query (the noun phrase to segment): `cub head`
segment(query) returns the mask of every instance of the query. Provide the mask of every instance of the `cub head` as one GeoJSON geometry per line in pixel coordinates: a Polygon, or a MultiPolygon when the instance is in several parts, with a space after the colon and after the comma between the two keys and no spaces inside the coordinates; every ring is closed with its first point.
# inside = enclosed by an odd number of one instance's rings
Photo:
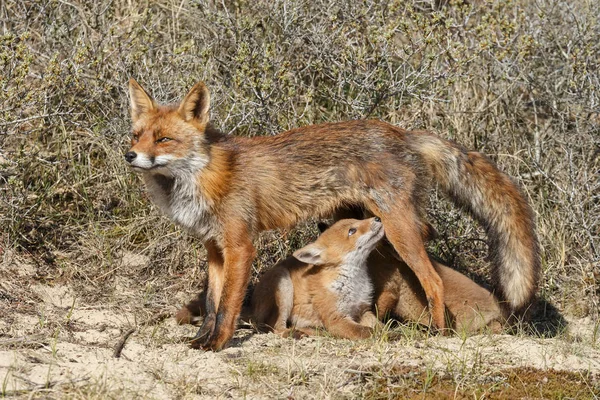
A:
{"type": "Polygon", "coordinates": [[[378,217],[363,220],[347,219],[338,221],[322,233],[316,241],[294,252],[294,257],[303,262],[308,264],[319,265],[339,265],[351,262],[356,263],[361,263],[366,261],[367,257],[384,235],[383,225],[381,221],[378,217]]]}
{"type": "Polygon", "coordinates": [[[179,105],[159,105],[154,100],[134,79],[130,79],[129,84],[130,103],[132,123],[132,132],[131,147],[125,155],[125,159],[136,172],[155,172],[169,175],[173,175],[186,170],[194,171],[200,169],[209,162],[209,150],[207,144],[207,132],[210,128],[209,123],[210,94],[204,83],[199,82],[192,88],[179,105]]]}

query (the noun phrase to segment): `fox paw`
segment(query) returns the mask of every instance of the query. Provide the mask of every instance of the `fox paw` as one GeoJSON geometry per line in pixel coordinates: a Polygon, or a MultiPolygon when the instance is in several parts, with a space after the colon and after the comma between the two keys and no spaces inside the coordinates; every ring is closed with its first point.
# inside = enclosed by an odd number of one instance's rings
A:
{"type": "Polygon", "coordinates": [[[216,322],[216,314],[208,314],[204,319],[203,323],[195,336],[192,340],[190,344],[192,348],[201,349],[199,348],[205,349],[210,341],[211,336],[212,337],[215,330],[216,322]]]}
{"type": "Polygon", "coordinates": [[[175,315],[176,322],[180,325],[189,324],[194,325],[198,325],[202,317],[206,315],[206,311],[205,302],[206,304],[205,292],[201,292],[196,298],[192,300],[186,305],[177,311],[175,315]]]}
{"type": "Polygon", "coordinates": [[[191,343],[192,348],[215,351],[219,351],[223,349],[232,337],[235,330],[235,321],[228,324],[222,322],[223,320],[220,315],[210,314],[206,316],[203,324],[191,343]]]}
{"type": "Polygon", "coordinates": [[[198,316],[193,315],[188,308],[184,307],[180,309],[179,309],[175,315],[175,319],[178,325],[183,325],[189,324],[194,325],[198,325],[199,323],[200,317],[198,316]]]}
{"type": "Polygon", "coordinates": [[[286,329],[275,333],[284,338],[292,338],[297,340],[310,336],[310,334],[300,329],[286,329]]]}

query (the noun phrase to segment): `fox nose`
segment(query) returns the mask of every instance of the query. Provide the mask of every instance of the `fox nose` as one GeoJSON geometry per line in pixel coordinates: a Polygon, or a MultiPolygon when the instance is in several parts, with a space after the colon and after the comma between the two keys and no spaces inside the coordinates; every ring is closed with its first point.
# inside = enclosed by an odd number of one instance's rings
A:
{"type": "Polygon", "coordinates": [[[375,217],[374,220],[376,222],[381,222],[381,219],[379,217],[375,217]]]}
{"type": "Polygon", "coordinates": [[[128,163],[131,163],[137,156],[136,152],[130,151],[125,154],[125,158],[128,163]]]}

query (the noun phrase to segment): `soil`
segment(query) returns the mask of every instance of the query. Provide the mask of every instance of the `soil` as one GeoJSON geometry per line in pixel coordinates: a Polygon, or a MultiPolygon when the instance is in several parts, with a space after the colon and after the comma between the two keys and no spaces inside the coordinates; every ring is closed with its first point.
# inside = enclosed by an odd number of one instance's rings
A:
{"type": "Polygon", "coordinates": [[[432,334],[418,327],[402,325],[386,328],[367,340],[353,341],[336,339],[325,334],[298,340],[283,338],[273,334],[259,334],[250,328],[240,328],[227,349],[217,353],[190,349],[188,342],[197,329],[191,326],[178,326],[171,316],[180,304],[159,309],[139,307],[145,291],[132,281],[122,280],[118,283],[121,296],[118,301],[97,300],[81,297],[70,283],[36,282],[33,278],[35,267],[13,261],[1,265],[0,273],[10,278],[0,281],[0,391],[4,396],[35,398],[135,398],[161,399],[182,398],[366,398],[490,398],[598,398],[600,391],[600,337],[598,320],[567,318],[568,326],[551,337],[523,332],[512,334],[443,337],[432,334]],[[120,357],[115,357],[115,351],[121,341],[120,357]]]}

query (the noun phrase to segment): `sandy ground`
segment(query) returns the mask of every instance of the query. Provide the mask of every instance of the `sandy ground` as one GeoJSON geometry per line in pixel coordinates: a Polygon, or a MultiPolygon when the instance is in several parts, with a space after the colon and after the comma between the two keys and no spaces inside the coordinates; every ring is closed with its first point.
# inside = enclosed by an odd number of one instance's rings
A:
{"type": "MultiPolygon", "coordinates": [[[[159,399],[182,398],[359,398],[373,396],[373,382],[402,366],[442,376],[451,376],[458,388],[463,377],[474,383],[507,368],[530,367],[542,370],[570,371],[592,379],[597,385],[600,374],[600,342],[597,322],[589,319],[570,320],[568,329],[552,339],[526,335],[480,335],[469,337],[441,337],[428,334],[414,327],[402,327],[381,332],[371,339],[356,342],[323,336],[298,340],[281,338],[272,334],[256,334],[250,329],[239,329],[230,347],[218,353],[190,349],[187,342],[197,328],[176,325],[172,317],[144,325],[153,312],[130,311],[126,304],[85,304],[69,286],[32,283],[25,290],[32,297],[25,305],[9,293],[15,290],[16,280],[0,282],[0,342],[0,394],[19,397],[82,398],[142,398],[159,399]],[[120,359],[114,357],[114,349],[125,333],[133,327],[137,328],[125,343],[120,359]]],[[[599,387],[592,384],[585,398],[595,398],[599,387]]],[[[27,274],[20,265],[20,274],[27,274]]],[[[172,313],[176,305],[166,311],[172,313]]]]}

